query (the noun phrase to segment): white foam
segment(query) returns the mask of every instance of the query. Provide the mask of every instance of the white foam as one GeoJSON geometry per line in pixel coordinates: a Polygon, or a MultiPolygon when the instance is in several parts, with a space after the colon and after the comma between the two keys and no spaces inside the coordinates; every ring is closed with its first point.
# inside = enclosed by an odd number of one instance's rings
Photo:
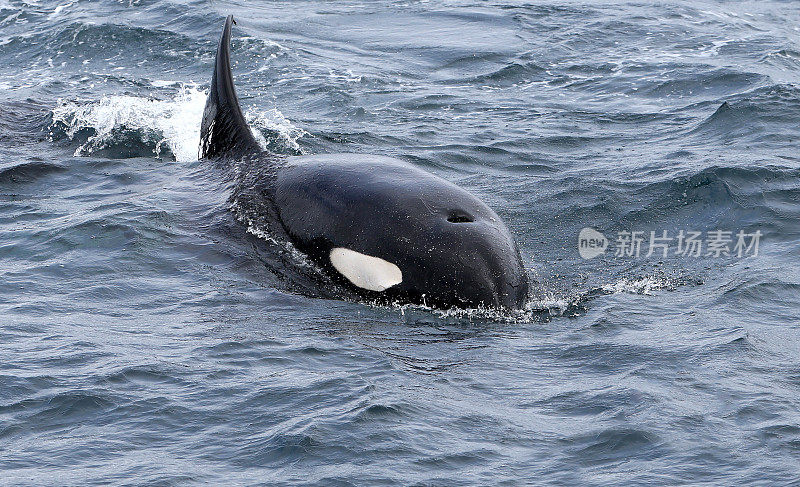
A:
{"type": "Polygon", "coordinates": [[[255,137],[262,146],[266,148],[266,141],[261,133],[259,129],[277,133],[287,146],[294,150],[300,150],[297,140],[307,134],[306,131],[296,126],[292,123],[277,109],[259,110],[250,109],[245,112],[245,117],[255,137]]]}
{"type": "Polygon", "coordinates": [[[168,147],[178,161],[186,162],[197,159],[200,125],[207,94],[193,85],[181,85],[177,94],[170,100],[163,100],[125,95],[105,96],[98,101],[86,103],[59,100],[59,104],[53,111],[53,122],[64,124],[67,135],[72,139],[82,129],[93,129],[95,133],[75,151],[75,155],[87,155],[96,150],[107,146],[115,133],[124,130],[140,131],[144,134],[155,133],[160,139],[154,144],[153,151],[155,155],[161,155],[164,147],[168,147]]]}
{"type": "Polygon", "coordinates": [[[362,79],[362,75],[355,75],[349,68],[341,72],[337,72],[330,68],[329,73],[329,79],[336,81],[343,81],[349,83],[359,83],[362,79]]]}
{"type": "Polygon", "coordinates": [[[579,300],[579,296],[563,297],[565,296],[557,296],[551,293],[547,293],[534,299],[530,299],[526,302],[525,311],[532,312],[542,312],[547,311],[550,315],[561,316],[572,306],[576,304],[579,300]]]}
{"type": "MultiPolygon", "coordinates": [[[[189,162],[197,159],[199,142],[200,126],[208,92],[194,85],[155,79],[151,84],[157,87],[165,87],[178,83],[177,93],[170,99],[162,100],[153,98],[123,95],[104,96],[99,101],[81,102],[59,100],[58,106],[53,109],[53,124],[63,124],[67,135],[71,140],[82,129],[92,129],[95,133],[75,151],[75,155],[87,155],[112,144],[115,136],[124,131],[139,131],[143,142],[152,145],[153,153],[160,157],[167,147],[178,162],[189,162]]],[[[264,129],[276,133],[287,146],[299,151],[298,139],[307,133],[295,126],[276,109],[248,111],[246,117],[256,138],[262,146],[266,148],[266,141],[258,129],[264,129]]]]}
{"type": "Polygon", "coordinates": [[[177,86],[181,85],[181,81],[159,80],[152,80],[151,83],[152,86],[161,88],[171,86],[177,86]]]}
{"type": "Polygon", "coordinates": [[[49,16],[49,18],[52,18],[57,16],[65,9],[70,7],[75,4],[77,0],[74,0],[67,3],[60,5],[57,6],[54,10],[49,16]]]}
{"type": "Polygon", "coordinates": [[[651,295],[654,290],[670,289],[674,287],[674,283],[668,279],[653,277],[645,277],[638,279],[632,279],[624,278],[616,282],[603,285],[601,288],[604,292],[612,294],[623,293],[634,294],[651,295]]]}

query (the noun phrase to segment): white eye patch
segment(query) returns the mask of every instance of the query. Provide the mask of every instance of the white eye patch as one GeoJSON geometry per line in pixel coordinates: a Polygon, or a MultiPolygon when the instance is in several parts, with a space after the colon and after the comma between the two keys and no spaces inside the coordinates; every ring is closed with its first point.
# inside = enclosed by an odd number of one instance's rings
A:
{"type": "Polygon", "coordinates": [[[361,288],[373,291],[383,291],[402,282],[402,272],[396,265],[380,258],[366,255],[346,248],[337,247],[331,250],[329,257],[333,267],[353,284],[361,288]]]}

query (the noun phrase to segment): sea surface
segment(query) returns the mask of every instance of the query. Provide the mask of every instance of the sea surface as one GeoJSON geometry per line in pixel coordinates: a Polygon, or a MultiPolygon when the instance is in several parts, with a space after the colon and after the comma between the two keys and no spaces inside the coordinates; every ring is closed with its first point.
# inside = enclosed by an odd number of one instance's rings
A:
{"type": "Polygon", "coordinates": [[[567,2],[386,1],[0,0],[0,486],[175,485],[366,486],[611,485],[800,485],[800,4],[788,1],[567,2]],[[299,288],[286,277],[309,263],[241,215],[231,189],[197,156],[198,134],[218,37],[227,14],[236,16],[232,45],[235,81],[247,119],[265,147],[279,154],[366,153],[398,157],[469,189],[498,211],[516,237],[533,285],[527,309],[513,313],[366,304],[299,288]],[[606,237],[606,252],[590,260],[580,257],[578,234],[589,227],[606,237]],[[687,253],[690,234],[702,247],[687,253]]]}

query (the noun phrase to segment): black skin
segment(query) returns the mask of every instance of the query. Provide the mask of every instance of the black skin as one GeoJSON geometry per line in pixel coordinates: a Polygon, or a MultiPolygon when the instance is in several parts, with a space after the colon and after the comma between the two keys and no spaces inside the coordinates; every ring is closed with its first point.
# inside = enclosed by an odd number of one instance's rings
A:
{"type": "Polygon", "coordinates": [[[268,204],[272,226],[323,268],[337,282],[369,300],[418,303],[441,308],[473,308],[478,307],[518,309],[524,306],[528,293],[528,279],[513,237],[498,215],[480,200],[462,188],[400,160],[382,156],[354,154],[330,154],[281,158],[262,151],[254,141],[241,113],[230,73],[229,46],[232,17],[228,17],[218,49],[216,66],[201,132],[201,157],[216,159],[243,159],[269,167],[269,181],[264,181],[258,193],[268,204]],[[334,247],[342,247],[386,260],[398,266],[402,273],[402,282],[382,292],[362,290],[352,285],[332,267],[328,256],[334,247]]]}

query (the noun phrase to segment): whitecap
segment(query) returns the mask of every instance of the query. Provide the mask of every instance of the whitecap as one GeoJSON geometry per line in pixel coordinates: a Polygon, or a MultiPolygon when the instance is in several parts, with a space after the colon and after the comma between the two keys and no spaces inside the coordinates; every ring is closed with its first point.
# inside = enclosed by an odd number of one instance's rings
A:
{"type": "Polygon", "coordinates": [[[58,106],[53,109],[53,124],[62,124],[68,137],[72,139],[82,129],[92,129],[94,134],[75,150],[75,155],[87,155],[99,149],[105,148],[112,142],[115,135],[122,131],[139,131],[143,134],[155,134],[159,138],[153,147],[154,154],[160,156],[167,147],[177,160],[183,162],[197,160],[200,124],[207,94],[193,85],[182,85],[173,99],[163,100],[126,95],[103,96],[100,100],[86,103],[59,100],[58,106]]]}

